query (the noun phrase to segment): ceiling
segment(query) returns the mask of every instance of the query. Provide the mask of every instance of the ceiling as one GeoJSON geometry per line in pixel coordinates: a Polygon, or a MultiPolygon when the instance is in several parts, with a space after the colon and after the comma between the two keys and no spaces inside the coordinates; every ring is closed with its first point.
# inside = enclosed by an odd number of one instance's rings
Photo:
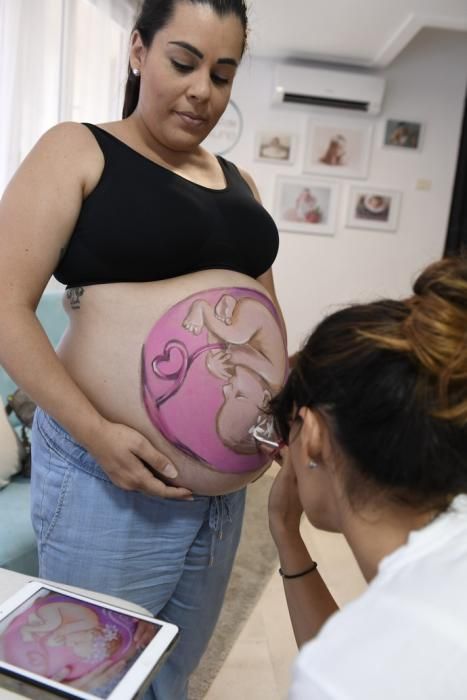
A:
{"type": "Polygon", "coordinates": [[[420,30],[426,27],[465,31],[467,40],[467,0],[250,0],[250,35],[249,46],[251,55],[273,58],[292,58],[351,64],[375,68],[387,66],[410,42],[420,30]]]}

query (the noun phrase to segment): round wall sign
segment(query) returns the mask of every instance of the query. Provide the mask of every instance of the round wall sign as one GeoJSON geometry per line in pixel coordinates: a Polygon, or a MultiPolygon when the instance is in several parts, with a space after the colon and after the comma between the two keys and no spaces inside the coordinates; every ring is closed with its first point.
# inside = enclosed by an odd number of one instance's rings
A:
{"type": "Polygon", "coordinates": [[[243,128],[243,119],[239,108],[234,101],[231,100],[220,120],[203,143],[203,147],[212,152],[219,155],[224,155],[232,150],[238,142],[241,136],[243,128]]]}

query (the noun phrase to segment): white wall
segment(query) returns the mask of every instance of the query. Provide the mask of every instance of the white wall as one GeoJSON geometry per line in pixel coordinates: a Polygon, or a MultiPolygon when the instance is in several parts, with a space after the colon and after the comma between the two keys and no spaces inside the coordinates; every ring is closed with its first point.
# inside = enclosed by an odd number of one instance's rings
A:
{"type": "MultiPolygon", "coordinates": [[[[467,75],[467,42],[465,33],[424,29],[397,59],[383,73],[388,81],[382,114],[377,117],[355,116],[374,124],[375,130],[368,180],[334,179],[342,184],[336,233],[333,237],[282,232],[280,252],[274,267],[277,291],[287,320],[291,352],[295,350],[314,324],[334,305],[388,295],[399,296],[408,294],[414,275],[428,263],[440,257],[443,250],[455,171],[467,75]],[[350,184],[369,184],[402,191],[402,203],[398,228],[395,233],[345,228],[347,190],[350,184]],[[424,122],[425,130],[421,151],[382,149],[382,131],[385,118],[396,118],[424,122]],[[420,191],[415,188],[418,179],[431,180],[431,191],[420,191]]],[[[246,56],[239,72],[233,95],[244,117],[244,130],[239,144],[225,156],[251,172],[257,183],[265,205],[272,214],[276,175],[302,175],[307,125],[312,115],[335,117],[350,114],[319,108],[271,107],[274,61],[246,56]],[[254,135],[261,130],[292,131],[299,134],[299,153],[294,165],[280,165],[254,161],[254,135]]]]}

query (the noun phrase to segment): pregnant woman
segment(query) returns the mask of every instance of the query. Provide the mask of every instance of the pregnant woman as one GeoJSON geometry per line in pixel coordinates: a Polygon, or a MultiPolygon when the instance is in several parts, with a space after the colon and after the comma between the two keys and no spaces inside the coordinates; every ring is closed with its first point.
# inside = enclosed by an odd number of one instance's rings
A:
{"type": "Polygon", "coordinates": [[[2,331],[0,362],[37,403],[33,440],[32,514],[38,541],[41,576],[126,598],[181,626],[181,640],[148,691],[148,698],[182,700],[187,697],[187,681],[202,655],[218,617],[240,535],[246,484],[258,477],[269,464],[256,448],[251,431],[266,421],[263,408],[284,382],[287,366],[284,326],[274,291],[271,267],[278,249],[278,229],[260,203],[252,180],[227,160],[212,155],[200,146],[227,106],[235,73],[244,50],[248,22],[243,0],[145,0],[132,35],[123,120],[100,125],[68,123],[57,125],[41,138],[10,184],[1,203],[0,320],[2,331]],[[67,287],[63,298],[70,324],[55,353],[35,315],[35,308],[52,274],[67,287]]]}

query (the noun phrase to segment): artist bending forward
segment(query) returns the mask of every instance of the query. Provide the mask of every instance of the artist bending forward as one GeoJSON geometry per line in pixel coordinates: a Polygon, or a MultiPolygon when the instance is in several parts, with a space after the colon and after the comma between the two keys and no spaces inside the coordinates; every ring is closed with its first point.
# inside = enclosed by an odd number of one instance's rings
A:
{"type": "Polygon", "coordinates": [[[329,316],[314,330],[300,354],[285,388],[275,400],[273,411],[280,432],[290,447],[284,450],[284,465],[274,483],[270,498],[270,527],[279,551],[286,596],[297,642],[302,648],[294,669],[290,700],[437,700],[465,700],[467,683],[466,646],[467,612],[467,260],[453,258],[434,263],[415,282],[413,295],[404,301],[386,300],[345,308],[329,316]],[[317,528],[343,533],[369,585],[364,593],[339,611],[299,533],[301,510],[317,528]]]}

